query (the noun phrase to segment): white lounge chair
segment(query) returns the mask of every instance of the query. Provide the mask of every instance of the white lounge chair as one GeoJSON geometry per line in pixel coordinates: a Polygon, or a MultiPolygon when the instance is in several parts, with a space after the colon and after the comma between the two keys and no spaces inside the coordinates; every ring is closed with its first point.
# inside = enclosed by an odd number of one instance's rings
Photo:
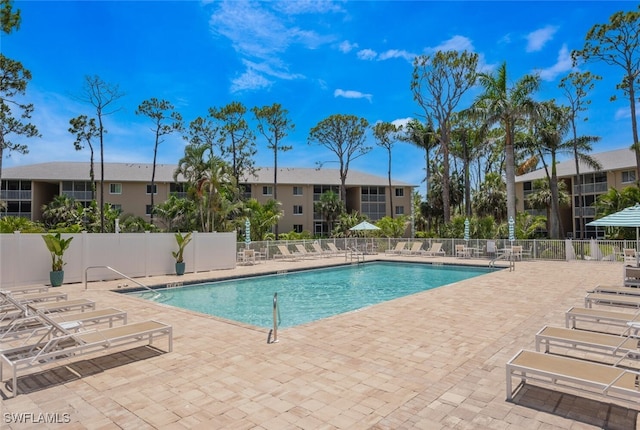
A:
{"type": "Polygon", "coordinates": [[[294,253],[291,252],[286,245],[278,245],[278,250],[281,252],[278,254],[274,254],[274,259],[276,259],[280,258],[284,260],[292,261],[296,261],[299,260],[300,256],[298,252],[294,253]]]}
{"type": "Polygon", "coordinates": [[[424,252],[425,252],[422,248],[422,242],[414,242],[409,249],[404,249],[401,253],[401,254],[412,255],[418,255],[424,252]]]}
{"type": "Polygon", "coordinates": [[[312,252],[308,251],[303,244],[296,244],[295,246],[297,250],[297,253],[304,258],[309,257],[307,258],[312,258],[319,255],[318,254],[318,253],[314,251],[312,252]]]}
{"type": "Polygon", "coordinates": [[[640,376],[640,372],[633,371],[609,365],[591,362],[563,356],[559,356],[524,350],[520,350],[506,365],[506,401],[512,401],[514,393],[511,378],[516,377],[521,379],[520,388],[528,379],[570,389],[592,393],[632,403],[637,406],[640,396],[640,388],[636,382],[640,376]]]}
{"type": "Polygon", "coordinates": [[[630,287],[640,287],[640,268],[636,267],[632,267],[624,266],[624,285],[630,287]]]}
{"type": "Polygon", "coordinates": [[[577,307],[573,307],[565,312],[565,327],[575,329],[578,322],[592,323],[627,328],[627,323],[636,321],[640,323],[640,311],[633,313],[628,313],[620,311],[604,310],[600,309],[577,307]]]}
{"type": "Polygon", "coordinates": [[[385,250],[385,255],[401,255],[405,249],[407,242],[397,242],[395,248],[393,248],[385,250]]]}
{"type": "Polygon", "coordinates": [[[594,304],[627,307],[631,307],[640,308],[640,297],[627,295],[618,294],[596,293],[588,293],[585,297],[585,307],[591,308],[594,304]]]}
{"type": "Polygon", "coordinates": [[[321,245],[319,243],[315,242],[312,245],[317,255],[327,257],[331,256],[335,253],[332,251],[323,249],[321,245]]]}
{"type": "Polygon", "coordinates": [[[434,242],[429,249],[422,252],[424,256],[432,257],[439,256],[446,256],[446,252],[442,249],[442,243],[434,242]]]}
{"type": "Polygon", "coordinates": [[[593,290],[588,292],[611,294],[620,294],[632,296],[640,296],[640,288],[636,287],[626,286],[604,285],[597,285],[593,290]]]}
{"type": "Polygon", "coordinates": [[[536,351],[540,351],[542,346],[544,346],[544,352],[549,352],[552,346],[558,346],[564,348],[573,349],[577,351],[595,352],[615,357],[626,357],[633,353],[636,355],[640,354],[638,347],[639,338],[633,334],[640,330],[640,323],[629,323],[629,327],[623,335],[618,335],[608,334],[583,330],[576,330],[562,327],[546,326],[536,333],[535,338],[536,351]]]}
{"type": "Polygon", "coordinates": [[[62,326],[49,318],[44,313],[38,314],[48,324],[56,329],[56,335],[42,338],[37,343],[3,350],[0,353],[0,381],[3,381],[2,372],[5,364],[11,369],[12,377],[11,389],[13,398],[18,394],[17,377],[22,370],[39,366],[45,363],[61,361],[87,354],[98,352],[106,353],[115,348],[136,343],[145,342],[150,345],[159,337],[168,337],[168,351],[172,352],[172,326],[152,320],[124,325],[101,330],[90,330],[71,333],[62,326]]]}
{"type": "Polygon", "coordinates": [[[335,255],[347,253],[345,252],[347,251],[337,248],[335,244],[331,242],[329,242],[328,241],[327,246],[335,255]]]}

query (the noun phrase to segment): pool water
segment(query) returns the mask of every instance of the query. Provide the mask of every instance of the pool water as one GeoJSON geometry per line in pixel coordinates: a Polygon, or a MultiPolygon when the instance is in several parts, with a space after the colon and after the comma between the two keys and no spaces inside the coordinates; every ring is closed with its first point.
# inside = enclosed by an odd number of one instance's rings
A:
{"type": "MultiPolygon", "coordinates": [[[[291,327],[362,308],[375,304],[489,273],[496,269],[464,266],[438,266],[429,264],[373,262],[364,264],[335,267],[215,282],[184,287],[158,290],[162,293],[156,300],[166,304],[261,327],[269,328],[273,326],[273,295],[277,292],[280,317],[280,327],[291,327]]],[[[150,299],[149,293],[129,293],[150,299]]]]}

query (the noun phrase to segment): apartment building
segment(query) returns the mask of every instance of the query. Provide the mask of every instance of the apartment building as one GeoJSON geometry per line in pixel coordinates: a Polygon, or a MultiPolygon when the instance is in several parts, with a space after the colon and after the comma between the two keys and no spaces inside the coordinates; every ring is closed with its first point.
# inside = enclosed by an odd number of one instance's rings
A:
{"type": "MultiPolygon", "coordinates": [[[[3,216],[23,216],[34,221],[42,219],[42,207],[59,195],[66,195],[86,205],[92,200],[92,186],[89,176],[89,162],[50,162],[3,169],[3,177],[0,187],[0,199],[8,203],[3,216]]],[[[151,186],[152,164],[122,163],[104,163],[104,201],[125,213],[141,216],[150,216],[150,194],[154,191],[154,203],[164,202],[172,193],[182,197],[186,196],[186,185],[183,177],[179,176],[174,180],[175,165],[157,164],[156,169],[154,190],[151,186]]],[[[338,193],[340,184],[338,169],[288,168],[278,168],[277,200],[281,202],[284,214],[278,225],[279,232],[293,231],[309,231],[315,234],[327,234],[327,226],[320,214],[314,213],[314,204],[325,191],[331,190],[338,193]]],[[[411,215],[411,196],[414,185],[393,180],[390,189],[387,178],[353,170],[348,173],[346,201],[348,211],[355,210],[375,221],[387,215],[411,215]]],[[[260,168],[243,183],[246,198],[252,197],[263,203],[274,197],[274,168],[260,168]]],[[[96,199],[100,200],[100,185],[98,181],[96,199]]],[[[99,179],[99,167],[97,163],[95,177],[99,179]]]]}
{"type": "MultiPolygon", "coordinates": [[[[587,226],[581,236],[580,213],[583,214],[585,224],[595,219],[595,209],[593,205],[597,197],[607,192],[610,188],[621,189],[636,184],[636,164],[635,153],[629,149],[620,149],[590,155],[602,165],[601,170],[597,171],[583,163],[580,164],[580,170],[583,205],[580,204],[578,183],[576,173],[575,161],[572,159],[555,164],[559,181],[565,182],[572,201],[569,206],[561,208],[561,221],[566,237],[583,237],[588,238],[604,236],[604,229],[587,226]]],[[[517,210],[535,214],[546,214],[531,207],[527,197],[534,192],[534,180],[547,178],[544,168],[516,177],[516,188],[517,210]]]]}

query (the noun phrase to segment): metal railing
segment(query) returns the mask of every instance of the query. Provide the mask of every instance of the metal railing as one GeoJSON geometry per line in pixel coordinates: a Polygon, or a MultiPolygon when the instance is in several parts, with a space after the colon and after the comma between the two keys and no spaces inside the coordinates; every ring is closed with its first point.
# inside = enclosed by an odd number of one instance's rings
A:
{"type": "Polygon", "coordinates": [[[558,261],[577,260],[600,261],[604,262],[623,261],[622,255],[624,248],[637,248],[635,240],[592,240],[565,239],[561,240],[539,239],[516,240],[512,242],[505,238],[493,239],[470,239],[467,243],[461,238],[363,238],[352,238],[310,239],[252,242],[248,245],[243,242],[238,242],[237,249],[242,250],[248,248],[259,252],[263,259],[271,259],[279,253],[278,245],[288,246],[292,251],[295,244],[302,244],[309,247],[316,241],[323,249],[328,250],[327,243],[332,243],[344,253],[345,259],[349,259],[351,250],[355,249],[360,250],[366,249],[378,254],[383,254],[388,250],[393,250],[398,242],[408,242],[407,249],[416,242],[420,242],[423,250],[428,250],[433,243],[441,243],[446,256],[455,257],[455,246],[463,244],[478,250],[477,254],[478,258],[485,258],[490,261],[494,255],[487,248],[487,241],[495,242],[497,250],[507,249],[514,245],[523,246],[523,256],[525,260],[554,260],[558,261]]]}
{"type": "Polygon", "coordinates": [[[161,293],[159,291],[155,290],[144,284],[132,278],[109,266],[103,265],[101,266],[90,266],[85,269],[84,274],[84,289],[87,290],[88,286],[87,282],[88,276],[88,271],[91,269],[102,268],[107,269],[138,285],[147,291],[153,293],[154,295],[153,299],[157,299],[157,298],[161,297],[161,293]]]}

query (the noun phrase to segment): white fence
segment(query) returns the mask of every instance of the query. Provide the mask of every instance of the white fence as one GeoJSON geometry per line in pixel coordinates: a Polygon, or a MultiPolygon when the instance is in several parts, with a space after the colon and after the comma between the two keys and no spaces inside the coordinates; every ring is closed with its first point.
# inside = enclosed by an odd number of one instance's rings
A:
{"type": "MultiPolygon", "coordinates": [[[[62,234],[64,238],[73,236],[74,238],[64,256],[65,283],[82,282],[86,268],[92,266],[110,266],[130,277],[156,276],[175,273],[175,260],[170,252],[177,250],[177,244],[173,233],[132,233],[106,234],[80,233],[78,234],[62,234]]],[[[51,256],[40,234],[0,234],[0,288],[21,285],[49,283],[49,274],[51,267],[51,256]]],[[[234,268],[236,264],[236,233],[200,233],[194,232],[192,241],[185,247],[184,258],[187,273],[234,268]]],[[[107,279],[114,279],[118,276],[105,269],[95,269],[88,272],[88,280],[107,279]]]]}

